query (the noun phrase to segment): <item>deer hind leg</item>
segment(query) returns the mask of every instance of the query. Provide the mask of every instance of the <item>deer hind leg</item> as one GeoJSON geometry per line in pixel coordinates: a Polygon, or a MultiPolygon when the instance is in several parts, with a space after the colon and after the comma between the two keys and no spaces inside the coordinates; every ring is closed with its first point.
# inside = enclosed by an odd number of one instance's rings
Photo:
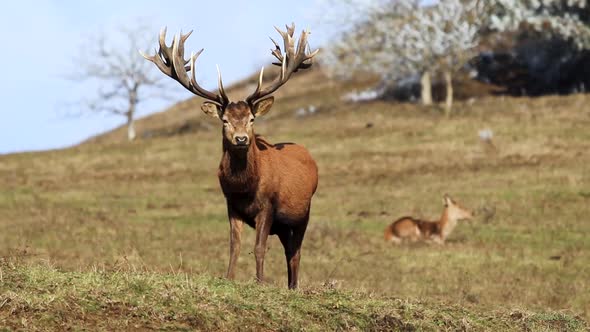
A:
{"type": "Polygon", "coordinates": [[[241,246],[241,234],[243,227],[243,221],[234,214],[228,206],[228,212],[230,224],[230,255],[229,264],[226,276],[226,278],[231,279],[235,279],[235,269],[240,252],[241,246]]]}
{"type": "Polygon", "coordinates": [[[254,250],[256,262],[256,273],[257,281],[261,284],[264,280],[264,261],[267,245],[267,241],[273,221],[271,215],[268,211],[262,211],[255,217],[256,229],[256,242],[254,250]]]}
{"type": "Polygon", "coordinates": [[[417,241],[422,239],[423,237],[423,235],[420,229],[417,225],[415,225],[414,234],[411,234],[410,238],[411,240],[411,242],[417,242],[417,241]]]}
{"type": "Polygon", "coordinates": [[[308,213],[303,223],[296,227],[286,229],[286,230],[278,235],[284,247],[287,266],[288,280],[288,285],[289,289],[296,289],[298,286],[298,273],[301,254],[301,249],[302,243],[308,222],[309,218],[309,213],[308,213]]]}
{"type": "Polygon", "coordinates": [[[290,262],[294,255],[293,236],[293,231],[290,227],[284,229],[277,234],[283,246],[286,259],[287,267],[288,284],[290,288],[292,281],[292,270],[290,262]]]}
{"type": "Polygon", "coordinates": [[[439,245],[444,245],[444,239],[440,236],[434,236],[431,238],[433,242],[439,245]]]}
{"type": "Polygon", "coordinates": [[[400,238],[396,236],[392,236],[390,240],[393,243],[397,245],[401,244],[402,241],[401,238],[400,238]]]}
{"type": "Polygon", "coordinates": [[[307,220],[305,224],[300,227],[293,230],[293,254],[288,263],[288,265],[290,268],[290,276],[289,289],[296,289],[298,286],[298,273],[301,255],[301,248],[303,240],[307,225],[307,220]]]}

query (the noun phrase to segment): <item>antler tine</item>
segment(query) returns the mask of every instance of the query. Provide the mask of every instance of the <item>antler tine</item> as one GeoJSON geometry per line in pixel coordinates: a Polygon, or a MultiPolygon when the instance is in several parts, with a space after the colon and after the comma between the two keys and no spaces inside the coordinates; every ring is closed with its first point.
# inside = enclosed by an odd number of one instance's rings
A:
{"type": "Polygon", "coordinates": [[[190,61],[190,66],[189,68],[191,72],[191,83],[192,85],[196,85],[196,61],[201,54],[204,50],[204,48],[203,48],[196,53],[192,52],[191,54],[190,61]]]}
{"type": "Polygon", "coordinates": [[[287,58],[287,62],[289,62],[292,57],[294,53],[294,43],[293,36],[294,26],[291,27],[291,30],[287,25],[287,31],[284,32],[279,29],[276,26],[275,28],[281,35],[284,41],[284,45],[285,57],[287,58]]]}
{"type": "Polygon", "coordinates": [[[190,57],[189,60],[184,60],[184,44],[188,38],[193,33],[193,29],[186,34],[184,36],[181,31],[180,33],[180,37],[182,46],[182,51],[185,68],[186,72],[187,71],[189,70],[186,68],[191,68],[186,66],[190,61],[190,57]]]}
{"type": "Polygon", "coordinates": [[[218,88],[220,95],[222,98],[223,103],[225,103],[229,102],[228,98],[227,97],[223,86],[221,73],[218,65],[216,65],[218,74],[218,88]]]}
{"type": "Polygon", "coordinates": [[[185,66],[186,62],[184,59],[184,47],[183,38],[182,34],[178,35],[175,35],[172,45],[173,49],[172,56],[172,63],[175,75],[175,79],[185,87],[186,89],[191,90],[191,81],[186,73],[185,66]]]}
{"type": "Polygon", "coordinates": [[[159,36],[159,49],[155,51],[155,55],[149,56],[140,50],[140,54],[147,60],[152,62],[157,66],[159,70],[168,76],[173,77],[172,68],[170,67],[171,61],[170,55],[172,50],[172,47],[167,47],[165,41],[167,28],[165,27],[161,29],[159,36]]]}
{"type": "Polygon", "coordinates": [[[319,53],[320,49],[316,49],[316,50],[310,53],[306,56],[306,60],[312,60],[313,57],[319,53]]]}
{"type": "Polygon", "coordinates": [[[310,53],[309,50],[308,39],[309,31],[303,30],[298,42],[297,47],[295,47],[295,39],[293,38],[296,25],[292,24],[291,26],[286,26],[287,30],[283,31],[276,27],[275,28],[283,39],[284,45],[284,54],[276,41],[270,38],[276,48],[271,49],[271,54],[280,62],[273,62],[273,64],[281,66],[281,70],[278,78],[273,81],[267,88],[261,90],[263,70],[260,74],[257,88],[251,95],[246,98],[247,103],[254,104],[266,96],[271,94],[288,81],[292,73],[296,72],[300,69],[304,69],[309,68],[312,64],[311,60],[320,50],[316,50],[310,53]]]}
{"type": "Polygon", "coordinates": [[[193,32],[193,30],[192,30],[187,33],[183,35],[181,30],[180,34],[182,43],[186,42],[186,41],[190,36],[193,32]]]}
{"type": "Polygon", "coordinates": [[[291,26],[286,25],[287,32],[292,38],[294,35],[295,28],[295,24],[293,21],[291,25],[291,26]]]}
{"type": "Polygon", "coordinates": [[[158,54],[164,57],[164,60],[169,64],[171,63],[171,59],[169,57],[170,53],[171,55],[172,47],[168,47],[166,44],[166,39],[167,27],[165,27],[161,29],[159,37],[159,47],[158,54]]]}
{"type": "Polygon", "coordinates": [[[159,36],[159,47],[155,55],[149,56],[143,53],[141,53],[147,60],[152,62],[165,74],[178,82],[188,90],[195,94],[208,100],[220,106],[226,105],[229,101],[221,83],[219,93],[221,94],[216,94],[201,87],[197,82],[195,77],[196,73],[195,63],[198,57],[203,51],[203,49],[196,53],[192,53],[188,61],[184,59],[185,42],[193,32],[191,31],[185,34],[180,33],[174,36],[171,47],[166,45],[166,35],[167,29],[165,27],[161,29],[159,36]],[[191,70],[191,77],[186,73],[191,70]]]}
{"type": "MultiPolygon", "coordinates": [[[[190,83],[191,87],[190,91],[220,106],[226,105],[229,101],[226,95],[222,85],[219,90],[220,94],[215,94],[201,87],[198,83],[196,79],[196,61],[201,54],[204,50],[203,48],[196,53],[192,52],[190,60],[190,66],[191,76],[190,83]]],[[[219,75],[220,77],[219,69],[217,67],[219,75]]],[[[221,77],[218,78],[221,79],[221,77]]]]}
{"type": "Polygon", "coordinates": [[[307,39],[309,32],[303,29],[297,45],[297,54],[300,55],[304,55],[305,57],[307,44],[307,39]]]}
{"type": "Polygon", "coordinates": [[[260,71],[258,80],[256,89],[254,93],[251,95],[257,95],[259,92],[261,88],[263,80],[264,68],[263,66],[260,71]]]}
{"type": "MultiPolygon", "coordinates": [[[[271,54],[275,56],[279,61],[283,61],[283,57],[281,49],[277,42],[273,39],[274,38],[269,37],[275,46],[275,49],[271,49],[271,54]]],[[[280,63],[276,63],[274,64],[280,65],[280,63]]]]}

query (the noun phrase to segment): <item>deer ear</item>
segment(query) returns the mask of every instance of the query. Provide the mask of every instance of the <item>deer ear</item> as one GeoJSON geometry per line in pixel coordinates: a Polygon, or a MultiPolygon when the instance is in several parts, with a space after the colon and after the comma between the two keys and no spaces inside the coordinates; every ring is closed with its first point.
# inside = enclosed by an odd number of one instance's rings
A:
{"type": "Polygon", "coordinates": [[[271,96],[257,102],[253,107],[252,111],[256,118],[263,115],[267,113],[271,108],[274,102],[274,98],[275,97],[271,96]]]}
{"type": "Polygon", "coordinates": [[[451,201],[451,200],[448,194],[444,194],[443,199],[443,203],[445,207],[449,205],[451,201]]]}
{"type": "Polygon", "coordinates": [[[213,103],[209,102],[204,102],[201,106],[201,110],[207,115],[216,118],[220,118],[221,110],[221,108],[217,105],[213,103]]]}

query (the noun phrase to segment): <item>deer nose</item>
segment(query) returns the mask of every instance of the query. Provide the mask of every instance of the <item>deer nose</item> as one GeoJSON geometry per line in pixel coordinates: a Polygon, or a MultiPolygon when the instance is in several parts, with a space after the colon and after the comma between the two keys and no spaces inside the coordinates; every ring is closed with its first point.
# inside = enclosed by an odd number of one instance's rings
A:
{"type": "Polygon", "coordinates": [[[246,145],[248,142],[248,136],[236,136],[235,139],[237,144],[240,145],[246,145]]]}

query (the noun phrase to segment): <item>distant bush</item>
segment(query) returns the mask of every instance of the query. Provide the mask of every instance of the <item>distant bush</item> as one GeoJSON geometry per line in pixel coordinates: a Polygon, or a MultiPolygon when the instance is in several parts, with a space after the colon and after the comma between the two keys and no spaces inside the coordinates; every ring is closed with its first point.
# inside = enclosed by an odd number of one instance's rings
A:
{"type": "Polygon", "coordinates": [[[471,61],[472,66],[476,69],[478,80],[500,86],[505,88],[504,93],[517,96],[521,95],[536,96],[550,94],[567,94],[587,91],[590,85],[590,51],[581,50],[571,43],[562,39],[546,40],[542,39],[529,40],[515,46],[511,52],[483,52],[471,61]]]}

